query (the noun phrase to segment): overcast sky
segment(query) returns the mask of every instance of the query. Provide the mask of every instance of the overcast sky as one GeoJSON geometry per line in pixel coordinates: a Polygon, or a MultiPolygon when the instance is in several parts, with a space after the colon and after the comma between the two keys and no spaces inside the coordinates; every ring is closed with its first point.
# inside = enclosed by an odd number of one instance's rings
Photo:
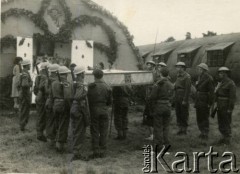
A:
{"type": "Polygon", "coordinates": [[[157,43],[166,40],[169,36],[173,36],[177,40],[185,39],[186,32],[191,32],[192,38],[201,37],[203,32],[212,31],[217,32],[217,34],[223,34],[240,32],[240,0],[95,0],[93,1],[104,7],[114,14],[121,21],[127,26],[129,30],[134,36],[134,44],[139,45],[154,43],[158,30],[157,43]]]}

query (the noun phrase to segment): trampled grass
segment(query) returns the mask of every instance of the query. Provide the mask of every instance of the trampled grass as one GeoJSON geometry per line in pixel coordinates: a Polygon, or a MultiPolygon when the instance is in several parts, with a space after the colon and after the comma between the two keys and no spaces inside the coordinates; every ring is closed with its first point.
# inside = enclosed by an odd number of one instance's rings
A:
{"type": "MultiPolygon", "coordinates": [[[[55,150],[50,148],[46,143],[39,142],[36,138],[36,131],[35,127],[36,115],[35,111],[31,111],[31,117],[27,127],[27,131],[23,133],[19,131],[18,120],[17,116],[6,111],[1,111],[0,122],[0,173],[14,172],[18,173],[22,172],[31,173],[31,172],[47,174],[51,174],[55,173],[60,174],[72,173],[91,174],[126,174],[130,173],[137,174],[142,173],[143,161],[142,148],[144,144],[150,144],[150,142],[144,140],[148,135],[148,128],[141,126],[142,118],[142,114],[143,106],[134,106],[130,109],[129,116],[129,130],[128,139],[125,141],[117,141],[112,139],[117,135],[113,125],[113,131],[108,144],[108,153],[106,158],[92,160],[87,162],[83,161],[78,161],[70,162],[71,156],[70,150],[64,154],[58,154],[55,150]]],[[[218,147],[213,144],[221,137],[218,130],[217,119],[210,119],[210,137],[207,144],[198,139],[199,133],[196,122],[195,110],[191,105],[188,134],[186,137],[180,137],[176,135],[177,129],[174,110],[172,113],[171,132],[170,136],[171,144],[170,155],[165,157],[169,163],[178,159],[174,157],[176,152],[181,151],[189,154],[191,168],[193,165],[193,152],[208,152],[211,145],[213,146],[214,150],[218,152],[220,156],[213,163],[216,169],[219,163],[222,159],[221,156],[224,151],[231,151],[237,156],[237,165],[240,169],[240,134],[239,130],[240,118],[240,106],[239,102],[234,111],[232,120],[233,136],[232,144],[229,146],[222,146],[218,147]]],[[[84,151],[85,154],[91,154],[90,134],[88,128],[84,151]]],[[[206,159],[200,159],[200,169],[201,173],[208,173],[206,159]]],[[[160,165],[158,165],[159,173],[165,173],[160,165]]]]}

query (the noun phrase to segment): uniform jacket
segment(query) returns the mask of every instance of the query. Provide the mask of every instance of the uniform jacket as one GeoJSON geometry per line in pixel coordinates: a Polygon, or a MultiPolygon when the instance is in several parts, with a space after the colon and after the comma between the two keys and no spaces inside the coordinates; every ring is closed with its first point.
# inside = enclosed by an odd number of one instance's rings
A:
{"type": "Polygon", "coordinates": [[[53,100],[52,87],[52,83],[57,80],[57,76],[56,74],[52,74],[49,76],[49,80],[47,80],[47,82],[45,84],[45,92],[47,96],[46,107],[48,108],[52,108],[53,104],[53,100]]]}
{"type": "Polygon", "coordinates": [[[216,94],[218,107],[219,109],[228,107],[226,108],[231,111],[234,109],[234,106],[236,98],[236,86],[234,82],[229,78],[224,78],[226,79],[223,79],[219,86],[216,90],[216,94]]]}
{"type": "Polygon", "coordinates": [[[177,77],[177,79],[175,83],[175,100],[179,102],[186,101],[184,102],[189,103],[189,99],[191,91],[191,79],[190,75],[186,72],[181,73],[183,74],[178,74],[177,77]]]}
{"type": "Polygon", "coordinates": [[[159,75],[160,77],[159,72],[155,67],[152,71],[153,75],[153,79],[155,83],[157,80],[159,80],[159,75]]]}
{"type": "Polygon", "coordinates": [[[26,88],[27,88],[27,89],[32,87],[33,83],[31,79],[31,77],[28,71],[28,70],[23,69],[23,71],[20,77],[20,88],[23,88],[21,89],[26,88]]]}
{"type": "Polygon", "coordinates": [[[89,87],[88,95],[89,103],[90,106],[94,106],[96,104],[103,104],[110,105],[112,101],[111,96],[111,90],[110,86],[105,83],[102,79],[96,79],[95,82],[90,84],[89,87]]]}
{"type": "Polygon", "coordinates": [[[52,94],[51,89],[52,89],[51,86],[54,81],[57,80],[57,75],[53,74],[52,73],[49,77],[49,81],[48,79],[47,82],[45,84],[45,93],[50,97],[51,94],[52,96],[51,92],[52,94]]]}
{"type": "Polygon", "coordinates": [[[213,104],[214,96],[214,86],[213,79],[208,73],[204,72],[200,77],[199,75],[199,79],[196,85],[197,95],[196,93],[195,107],[207,106],[211,106],[213,104]]]}
{"type": "Polygon", "coordinates": [[[87,85],[82,82],[76,82],[73,86],[75,93],[73,97],[73,102],[71,110],[72,113],[77,113],[81,112],[83,115],[84,121],[86,125],[87,126],[88,126],[90,121],[89,118],[89,107],[86,99],[88,90],[87,85]]]}
{"type": "Polygon", "coordinates": [[[57,80],[53,81],[52,84],[52,90],[51,88],[52,95],[54,99],[57,98],[64,99],[69,101],[73,99],[73,88],[71,83],[67,81],[67,77],[66,79],[61,77],[61,83],[57,77],[57,80]]]}
{"type": "Polygon", "coordinates": [[[85,99],[87,95],[88,90],[87,86],[88,85],[81,82],[77,82],[74,86],[75,90],[74,99],[75,100],[79,102],[83,100],[85,100],[85,99]]]}
{"type": "Polygon", "coordinates": [[[131,95],[132,91],[130,87],[128,86],[121,86],[123,87],[116,86],[118,87],[113,87],[112,93],[113,97],[113,99],[114,103],[118,105],[118,104],[122,106],[126,106],[127,107],[129,103],[129,98],[131,95]]]}
{"type": "Polygon", "coordinates": [[[41,102],[45,102],[48,96],[48,95],[45,91],[45,86],[48,79],[46,78],[48,77],[42,74],[41,74],[37,76],[35,80],[34,91],[35,96],[36,94],[36,103],[41,102]]]}
{"type": "Polygon", "coordinates": [[[169,104],[172,100],[174,88],[173,85],[169,80],[168,78],[164,77],[162,78],[154,84],[150,95],[149,98],[150,101],[153,101],[153,103],[164,101],[169,101],[169,104]]]}

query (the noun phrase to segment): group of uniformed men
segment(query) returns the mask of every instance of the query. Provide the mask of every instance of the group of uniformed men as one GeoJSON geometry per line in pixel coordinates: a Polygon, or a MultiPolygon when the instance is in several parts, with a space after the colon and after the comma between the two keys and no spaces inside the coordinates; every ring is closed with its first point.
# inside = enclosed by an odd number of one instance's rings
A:
{"type": "Polygon", "coordinates": [[[127,117],[128,107],[128,99],[130,92],[128,87],[114,87],[112,90],[103,80],[103,75],[102,66],[97,67],[93,70],[94,82],[88,85],[84,83],[84,77],[85,71],[84,67],[78,66],[71,64],[69,69],[65,66],[60,66],[57,64],[50,64],[47,62],[41,62],[40,65],[39,73],[36,78],[34,86],[29,73],[30,67],[30,61],[24,59],[22,62],[23,71],[21,75],[19,87],[20,91],[20,127],[21,131],[24,131],[29,118],[29,114],[31,103],[31,88],[33,85],[33,91],[36,96],[37,121],[36,125],[37,129],[37,139],[44,142],[49,142],[51,146],[56,148],[58,152],[62,152],[65,150],[64,145],[67,141],[69,127],[71,124],[72,136],[73,156],[72,160],[83,159],[81,160],[86,160],[94,158],[103,158],[106,154],[108,129],[109,125],[109,112],[108,108],[113,102],[114,108],[114,121],[116,129],[118,133],[116,140],[125,140],[127,136],[127,127],[128,121],[127,117]],[[93,152],[90,156],[82,155],[82,148],[85,138],[86,128],[90,125],[93,152]],[[69,76],[70,72],[72,76],[72,83],[70,83],[69,76]]]}
{"type": "MultiPolygon", "coordinates": [[[[111,89],[103,80],[103,72],[100,67],[93,70],[94,82],[88,85],[84,83],[84,75],[85,71],[84,67],[73,65],[69,69],[65,66],[60,66],[57,64],[50,64],[46,62],[40,63],[40,72],[36,78],[33,90],[36,96],[37,120],[37,139],[45,142],[49,141],[52,147],[54,147],[60,152],[64,152],[64,145],[67,141],[69,125],[71,125],[73,142],[73,160],[81,159],[84,160],[95,158],[101,158],[106,155],[108,128],[109,123],[108,108],[113,102],[115,127],[117,131],[117,135],[116,140],[124,140],[127,138],[128,122],[127,114],[131,89],[127,87],[114,87],[111,89]],[[90,124],[93,154],[88,157],[82,155],[82,150],[86,129],[90,124]],[[72,83],[69,83],[69,73],[72,73],[72,83]]],[[[179,128],[177,135],[187,135],[188,120],[189,114],[189,100],[192,86],[191,77],[186,71],[186,65],[182,62],[176,63],[176,67],[178,74],[174,85],[169,76],[169,71],[166,64],[162,62],[158,64],[150,60],[147,64],[148,70],[153,72],[154,78],[154,84],[148,88],[147,102],[144,114],[148,117],[144,119],[148,124],[151,135],[149,139],[153,139],[154,145],[170,144],[169,138],[169,130],[171,111],[171,107],[174,102],[176,112],[177,124],[179,128]]],[[[231,137],[231,121],[232,113],[236,96],[236,88],[234,83],[229,77],[230,70],[226,67],[220,67],[218,71],[219,81],[214,91],[214,80],[208,72],[208,67],[205,63],[198,64],[198,79],[196,86],[195,104],[197,120],[197,124],[201,133],[199,137],[204,140],[208,140],[210,111],[215,101],[217,104],[217,112],[219,129],[223,137],[219,142],[221,144],[229,144],[231,137]]],[[[20,80],[19,88],[20,90],[20,130],[24,131],[29,118],[29,114],[31,102],[31,92],[30,90],[33,85],[29,72],[30,68],[30,61],[22,60],[23,71],[20,80]]]]}
{"type": "Polygon", "coordinates": [[[177,133],[178,136],[187,136],[190,97],[192,96],[194,100],[194,105],[196,112],[197,123],[200,133],[199,138],[205,142],[208,140],[209,130],[209,120],[210,114],[213,118],[216,112],[217,114],[219,130],[223,137],[215,144],[221,145],[224,144],[229,146],[232,134],[231,131],[232,114],[236,97],[236,87],[234,82],[230,78],[230,70],[226,67],[222,67],[218,69],[217,86],[213,78],[209,73],[209,67],[204,63],[199,64],[197,67],[198,79],[194,86],[191,77],[186,71],[187,68],[184,62],[179,62],[176,64],[177,76],[175,83],[173,84],[169,75],[169,71],[166,64],[162,62],[158,64],[153,61],[148,61],[147,64],[148,70],[152,71],[154,75],[154,80],[155,82],[153,86],[148,87],[147,103],[144,114],[144,124],[148,125],[150,130],[150,137],[146,138],[153,141],[155,145],[169,145],[169,130],[171,110],[171,106],[174,106],[176,114],[176,119],[179,129],[177,133]]]}

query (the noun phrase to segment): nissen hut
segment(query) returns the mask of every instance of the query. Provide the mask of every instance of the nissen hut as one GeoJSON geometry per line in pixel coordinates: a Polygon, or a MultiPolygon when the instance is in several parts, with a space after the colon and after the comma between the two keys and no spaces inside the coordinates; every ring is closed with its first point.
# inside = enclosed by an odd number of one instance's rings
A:
{"type": "Polygon", "coordinates": [[[235,33],[231,34],[227,34],[215,36],[193,39],[177,41],[169,42],[163,42],[163,43],[140,46],[139,47],[140,51],[142,54],[142,58],[144,62],[154,59],[157,62],[163,61],[170,67],[172,76],[175,76],[174,65],[179,61],[185,62],[188,68],[187,70],[192,76],[194,81],[196,78],[196,66],[202,62],[207,63],[210,69],[210,73],[214,76],[216,76],[216,73],[219,67],[226,66],[231,69],[232,72],[231,75],[235,82],[238,83],[240,82],[240,33],[235,33]],[[155,51],[154,50],[154,45],[155,45],[155,51]]]}

